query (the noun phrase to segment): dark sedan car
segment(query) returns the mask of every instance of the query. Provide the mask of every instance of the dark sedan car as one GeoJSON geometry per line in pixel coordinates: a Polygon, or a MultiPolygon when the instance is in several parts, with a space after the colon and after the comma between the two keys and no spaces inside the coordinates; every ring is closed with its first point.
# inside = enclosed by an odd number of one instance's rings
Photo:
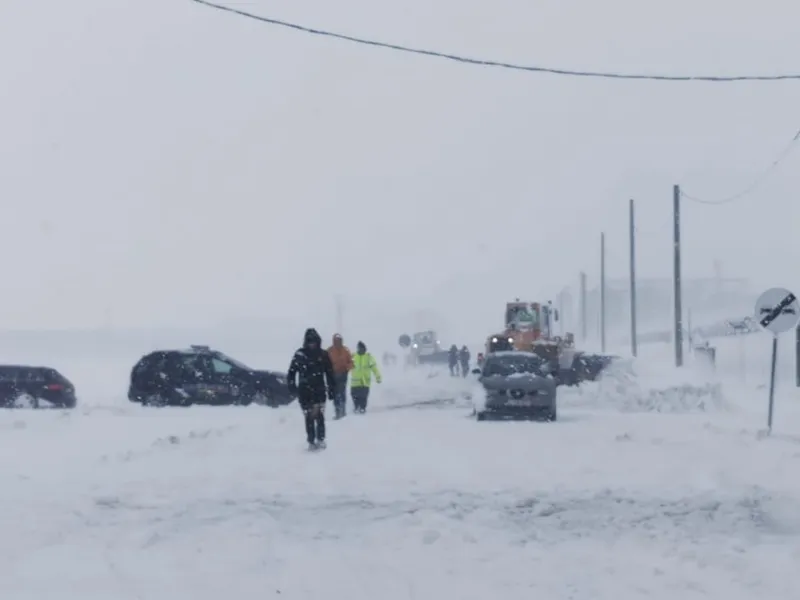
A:
{"type": "Polygon", "coordinates": [[[16,365],[0,365],[0,407],[9,408],[25,407],[36,408],[74,408],[77,403],[74,386],[70,381],[55,369],[49,367],[16,365]]]}
{"type": "Polygon", "coordinates": [[[141,358],[133,368],[128,395],[130,401],[150,406],[187,406],[195,404],[222,405],[248,405],[255,403],[275,407],[291,403],[292,399],[288,387],[285,373],[254,369],[222,353],[205,346],[192,346],[185,350],[163,350],[152,352],[141,358]]]}

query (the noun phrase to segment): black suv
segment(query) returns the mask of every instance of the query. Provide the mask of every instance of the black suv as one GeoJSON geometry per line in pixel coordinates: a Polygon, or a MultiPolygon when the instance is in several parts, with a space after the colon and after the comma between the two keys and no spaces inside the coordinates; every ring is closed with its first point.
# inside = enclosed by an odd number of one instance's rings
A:
{"type": "Polygon", "coordinates": [[[0,407],[8,408],[21,407],[44,408],[74,408],[77,403],[74,385],[56,370],[48,367],[27,366],[21,365],[0,365],[0,407]]]}
{"type": "Polygon", "coordinates": [[[286,374],[267,370],[255,370],[228,356],[207,346],[194,345],[185,350],[163,350],[150,353],[141,358],[132,370],[128,397],[130,401],[153,406],[188,406],[194,404],[225,405],[248,405],[254,402],[274,407],[291,403],[292,399],[288,388],[286,374]]]}

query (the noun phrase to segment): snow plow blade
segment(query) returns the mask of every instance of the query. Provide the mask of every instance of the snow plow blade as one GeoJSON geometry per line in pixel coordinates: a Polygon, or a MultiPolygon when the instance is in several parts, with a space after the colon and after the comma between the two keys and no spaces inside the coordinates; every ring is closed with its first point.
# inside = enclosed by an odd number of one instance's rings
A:
{"type": "Polygon", "coordinates": [[[574,359],[572,368],[567,372],[562,374],[561,381],[562,385],[576,385],[588,381],[596,381],[601,375],[605,371],[613,364],[621,360],[621,357],[611,355],[588,353],[581,352],[576,355],[574,359]]]}

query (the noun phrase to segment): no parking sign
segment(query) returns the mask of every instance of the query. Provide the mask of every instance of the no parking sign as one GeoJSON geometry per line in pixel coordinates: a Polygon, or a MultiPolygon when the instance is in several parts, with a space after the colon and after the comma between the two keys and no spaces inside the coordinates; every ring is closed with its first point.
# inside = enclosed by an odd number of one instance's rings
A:
{"type": "Polygon", "coordinates": [[[796,328],[800,319],[800,303],[794,293],[784,288],[771,288],[761,294],[756,303],[755,310],[755,317],[761,327],[773,333],[768,413],[768,432],[771,432],[773,419],[775,377],[777,360],[778,335],[792,329],[796,328]]]}

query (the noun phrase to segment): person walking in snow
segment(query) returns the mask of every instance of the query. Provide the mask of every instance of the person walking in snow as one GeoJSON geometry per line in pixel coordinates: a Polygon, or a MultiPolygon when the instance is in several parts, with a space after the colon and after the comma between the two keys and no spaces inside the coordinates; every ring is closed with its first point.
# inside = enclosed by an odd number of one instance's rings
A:
{"type": "Polygon", "coordinates": [[[458,348],[454,343],[450,348],[448,352],[448,363],[451,376],[457,376],[458,360],[458,348]]]}
{"type": "Polygon", "coordinates": [[[334,419],[340,419],[346,415],[346,390],[348,377],[349,373],[354,367],[352,355],[348,347],[343,344],[343,337],[338,333],[333,336],[332,346],[327,351],[330,357],[332,363],[336,385],[334,401],[335,414],[334,419]]]}
{"type": "Polygon", "coordinates": [[[468,374],[469,370],[469,363],[471,355],[466,345],[463,345],[459,353],[459,360],[463,377],[466,378],[468,374]]]}
{"type": "Polygon", "coordinates": [[[335,396],[336,384],[330,356],[321,346],[321,338],[315,329],[311,328],[305,331],[303,346],[295,352],[290,364],[287,379],[290,394],[297,397],[305,418],[306,435],[310,450],[326,448],[325,438],[326,434],[324,412],[326,396],[333,401],[335,396]]]}
{"type": "Polygon", "coordinates": [[[354,367],[352,371],[351,380],[351,394],[354,405],[354,412],[364,414],[366,411],[370,388],[372,375],[374,374],[378,385],[383,380],[380,371],[374,358],[367,350],[366,345],[360,340],[357,345],[357,351],[353,358],[354,367]]]}

